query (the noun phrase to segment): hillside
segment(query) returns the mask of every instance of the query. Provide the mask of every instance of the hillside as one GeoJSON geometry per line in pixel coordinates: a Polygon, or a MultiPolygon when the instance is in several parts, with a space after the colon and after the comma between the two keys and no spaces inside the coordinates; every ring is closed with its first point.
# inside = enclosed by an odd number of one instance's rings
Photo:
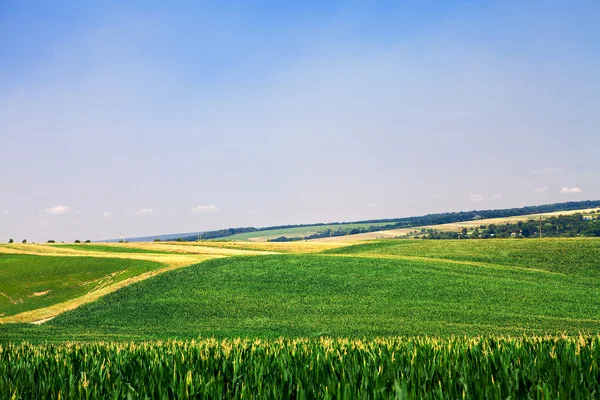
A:
{"type": "Polygon", "coordinates": [[[269,338],[325,335],[349,337],[370,337],[386,335],[427,335],[528,334],[600,332],[600,287],[597,261],[600,257],[600,239],[547,239],[531,241],[504,240],[486,241],[398,241],[347,247],[318,254],[289,254],[217,259],[163,274],[129,286],[70,312],[65,313],[39,327],[16,325],[0,325],[0,339],[27,338],[31,340],[68,340],[116,339],[137,340],[175,338],[256,336],[269,338]]]}

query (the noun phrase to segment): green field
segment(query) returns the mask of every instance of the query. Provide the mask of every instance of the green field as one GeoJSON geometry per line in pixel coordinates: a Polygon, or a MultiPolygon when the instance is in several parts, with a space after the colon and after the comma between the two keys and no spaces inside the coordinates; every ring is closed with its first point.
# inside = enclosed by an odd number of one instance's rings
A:
{"type": "Polygon", "coordinates": [[[597,278],[600,274],[600,238],[567,238],[553,239],[538,239],[458,240],[387,240],[346,247],[325,251],[332,254],[375,256],[389,255],[404,257],[416,257],[486,263],[504,266],[517,266],[569,274],[575,274],[581,277],[597,278]]]}
{"type": "Polygon", "coordinates": [[[600,390],[600,336],[569,338],[454,338],[441,340],[428,338],[393,338],[370,341],[330,340],[234,340],[129,344],[106,343],[74,345],[31,346],[27,344],[9,345],[0,350],[0,397],[4,399],[34,398],[45,399],[152,399],[173,398],[228,399],[232,398],[255,399],[442,399],[474,398],[479,399],[596,399],[600,390]]]}
{"type": "Polygon", "coordinates": [[[327,336],[352,338],[404,335],[552,334],[600,333],[600,282],[597,278],[600,240],[548,240],[459,241],[394,241],[368,244],[331,251],[326,254],[251,256],[212,260],[136,283],[75,310],[65,313],[40,327],[18,325],[0,326],[0,339],[8,340],[23,337],[34,341],[75,339],[88,340],[108,338],[130,340],[207,337],[310,337],[327,336]],[[570,262],[552,255],[563,254],[570,262]]]}
{"type": "Polygon", "coordinates": [[[4,317],[48,306],[81,296],[93,290],[158,268],[162,265],[156,262],[122,259],[83,257],[63,257],[24,255],[0,254],[0,316],[4,317]]]}
{"type": "MultiPolygon", "coordinates": [[[[480,240],[476,241],[390,240],[326,250],[320,253],[291,253],[310,243],[285,243],[287,254],[237,256],[209,260],[142,280],[60,315],[41,325],[0,323],[0,398],[59,398],[118,398],[540,398],[596,398],[600,392],[600,239],[480,240]]],[[[16,255],[0,255],[0,290],[7,295],[0,312],[11,314],[80,295],[108,279],[119,279],[162,264],[126,259],[16,255]],[[30,295],[50,289],[43,297],[30,295]]],[[[96,245],[95,251],[107,251],[107,258],[114,247],[96,245]]],[[[131,253],[128,257],[154,257],[131,253]]]]}
{"type": "Polygon", "coordinates": [[[265,240],[271,238],[277,238],[282,236],[291,237],[303,237],[322,231],[342,229],[367,228],[371,226],[378,226],[382,227],[393,224],[391,223],[359,223],[355,224],[329,224],[312,226],[278,229],[274,229],[254,232],[242,233],[217,239],[219,240],[236,241],[240,241],[263,238],[265,240]]]}

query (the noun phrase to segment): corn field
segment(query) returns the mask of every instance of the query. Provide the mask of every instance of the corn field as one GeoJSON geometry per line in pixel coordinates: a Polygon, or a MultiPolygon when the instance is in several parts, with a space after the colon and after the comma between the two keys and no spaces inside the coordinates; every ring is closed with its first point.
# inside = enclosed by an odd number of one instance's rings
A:
{"type": "Polygon", "coordinates": [[[457,337],[448,339],[424,338],[385,338],[372,340],[310,339],[253,340],[249,339],[152,342],[142,343],[107,343],[31,345],[27,343],[1,345],[0,350],[0,399],[103,399],[192,398],[352,399],[405,398],[469,398],[484,399],[507,398],[559,399],[600,398],[600,336],[562,337],[480,338],[457,337]]]}

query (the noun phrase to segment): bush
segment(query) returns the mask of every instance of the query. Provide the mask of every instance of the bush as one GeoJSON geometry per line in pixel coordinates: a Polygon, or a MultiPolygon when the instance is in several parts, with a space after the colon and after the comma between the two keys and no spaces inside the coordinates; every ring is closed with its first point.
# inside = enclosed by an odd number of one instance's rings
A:
{"type": "Polygon", "coordinates": [[[8,243],[10,244],[14,243],[14,241],[11,237],[11,239],[9,239],[8,243]]]}
{"type": "Polygon", "coordinates": [[[25,239],[23,239],[22,243],[25,244],[27,243],[27,240],[25,239]]]}
{"type": "Polygon", "coordinates": [[[47,243],[55,243],[55,240],[51,240],[53,239],[49,240],[48,239],[47,243]]]}
{"type": "Polygon", "coordinates": [[[73,242],[78,244],[82,242],[81,241],[77,239],[78,240],[76,240],[73,242]]]}
{"type": "Polygon", "coordinates": [[[84,242],[86,243],[91,243],[91,239],[90,241],[89,239],[84,242]]]}

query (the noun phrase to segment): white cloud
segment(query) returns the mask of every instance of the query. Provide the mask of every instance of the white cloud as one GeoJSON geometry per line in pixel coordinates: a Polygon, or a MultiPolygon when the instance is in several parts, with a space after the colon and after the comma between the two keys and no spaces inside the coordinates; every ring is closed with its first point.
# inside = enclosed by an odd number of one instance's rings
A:
{"type": "Polygon", "coordinates": [[[499,199],[503,198],[503,195],[501,193],[497,193],[493,195],[492,198],[495,199],[499,199]]]}
{"type": "Polygon", "coordinates": [[[79,214],[80,214],[84,213],[84,210],[78,210],[74,213],[79,214]]]}
{"type": "Polygon", "coordinates": [[[377,207],[377,203],[371,203],[366,207],[371,208],[375,208],[377,207]]]}
{"type": "Polygon", "coordinates": [[[566,187],[562,187],[560,191],[560,193],[572,194],[573,193],[580,193],[582,190],[578,187],[570,187],[572,188],[566,187]]]}
{"type": "Polygon", "coordinates": [[[61,205],[57,205],[57,206],[49,208],[45,210],[47,214],[54,215],[66,214],[70,212],[70,207],[61,205]]]}
{"type": "Polygon", "coordinates": [[[100,216],[103,218],[108,218],[112,217],[112,214],[109,212],[105,212],[100,216]]]}
{"type": "Polygon", "coordinates": [[[147,215],[156,213],[156,210],[152,208],[144,208],[135,212],[136,215],[147,215]]]}
{"type": "Polygon", "coordinates": [[[204,205],[202,206],[198,206],[189,211],[192,213],[205,213],[218,211],[218,207],[213,205],[204,205]]]}
{"type": "Polygon", "coordinates": [[[0,217],[9,215],[10,213],[11,215],[11,210],[4,210],[0,212],[0,217]]]}
{"type": "Polygon", "coordinates": [[[543,193],[548,192],[548,186],[546,186],[539,188],[535,188],[533,191],[533,193],[543,193]]]}
{"type": "Polygon", "coordinates": [[[483,200],[484,199],[482,195],[478,194],[472,194],[468,196],[469,200],[473,202],[479,202],[483,200]]]}
{"type": "Polygon", "coordinates": [[[567,170],[567,167],[561,166],[557,167],[549,167],[537,169],[532,172],[535,174],[550,174],[554,173],[563,172],[567,170]]]}

